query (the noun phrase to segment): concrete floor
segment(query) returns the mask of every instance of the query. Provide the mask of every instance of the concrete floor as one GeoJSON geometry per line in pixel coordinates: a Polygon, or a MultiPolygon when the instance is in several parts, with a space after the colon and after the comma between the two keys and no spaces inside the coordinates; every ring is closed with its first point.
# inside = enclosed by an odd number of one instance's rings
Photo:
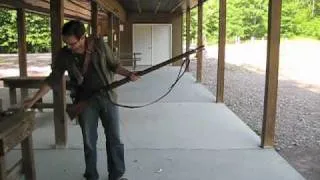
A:
{"type": "MultiPolygon", "coordinates": [[[[127,177],[131,180],[197,180],[201,179],[224,180],[300,180],[305,179],[294,169],[273,149],[263,149],[259,148],[260,138],[232,112],[223,104],[214,104],[214,97],[204,86],[197,84],[191,74],[186,74],[171,94],[158,103],[139,109],[128,109],[120,108],[121,127],[122,137],[126,151],[127,177]]],[[[52,121],[52,112],[46,109],[45,113],[37,113],[37,129],[33,132],[34,147],[37,176],[38,180],[80,180],[84,169],[82,141],[80,127],[72,122],[69,123],[68,131],[69,139],[67,149],[54,149],[54,131],[52,121]]],[[[144,77],[136,83],[131,83],[118,89],[119,102],[125,104],[134,104],[139,105],[151,101],[164,93],[176,76],[178,69],[173,67],[160,70],[144,77]]],[[[105,140],[103,130],[99,125],[98,155],[99,155],[98,167],[101,178],[107,180],[105,147],[104,146],[105,140]]],[[[8,158],[9,164],[18,158],[20,152],[17,147],[8,158]]],[[[1,89],[1,97],[7,98],[7,89],[1,89]]],[[[45,99],[51,101],[50,94],[45,99]]]]}

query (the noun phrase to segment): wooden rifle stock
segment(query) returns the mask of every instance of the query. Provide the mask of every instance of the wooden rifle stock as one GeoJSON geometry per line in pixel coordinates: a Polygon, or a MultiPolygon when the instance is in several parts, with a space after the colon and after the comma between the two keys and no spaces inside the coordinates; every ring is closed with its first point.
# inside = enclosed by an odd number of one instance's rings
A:
{"type": "MultiPolygon", "coordinates": [[[[162,67],[177,61],[192,54],[198,52],[196,51],[201,50],[205,47],[203,46],[199,46],[199,47],[169,59],[163,62],[156,65],[150,67],[141,71],[137,71],[135,74],[139,76],[142,76],[158,69],[162,67]]],[[[71,120],[78,116],[86,107],[88,105],[87,101],[81,101],[77,103],[76,104],[68,105],[66,109],[67,113],[71,120]]],[[[104,86],[94,92],[99,92],[101,89],[110,90],[118,87],[131,81],[129,77],[127,77],[120,80],[113,82],[110,84],[106,86],[104,86]]]]}

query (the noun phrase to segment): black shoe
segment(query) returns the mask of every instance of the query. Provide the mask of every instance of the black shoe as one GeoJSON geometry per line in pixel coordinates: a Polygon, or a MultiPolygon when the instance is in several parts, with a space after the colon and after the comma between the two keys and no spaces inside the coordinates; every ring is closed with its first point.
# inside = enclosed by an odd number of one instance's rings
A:
{"type": "Polygon", "coordinates": [[[87,179],[85,180],[97,180],[100,178],[98,177],[94,177],[91,175],[87,173],[85,173],[84,172],[83,177],[87,179]]]}
{"type": "Polygon", "coordinates": [[[108,179],[109,180],[129,180],[126,178],[121,176],[119,177],[114,178],[114,177],[109,176],[108,179]]]}

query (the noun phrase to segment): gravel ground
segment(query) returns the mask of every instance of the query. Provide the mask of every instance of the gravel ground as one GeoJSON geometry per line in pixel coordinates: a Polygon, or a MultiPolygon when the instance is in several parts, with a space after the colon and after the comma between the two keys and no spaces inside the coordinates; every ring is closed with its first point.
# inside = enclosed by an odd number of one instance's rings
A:
{"type": "MultiPolygon", "coordinates": [[[[288,80],[280,80],[278,87],[277,122],[276,127],[276,150],[294,167],[308,180],[319,180],[320,178],[320,113],[320,98],[319,94],[320,90],[319,86],[308,84],[303,84],[288,80]]],[[[258,134],[260,134],[262,125],[265,81],[265,72],[257,69],[253,70],[252,66],[246,65],[236,65],[226,63],[225,74],[225,104],[234,112],[258,134]]],[[[203,63],[203,82],[215,95],[216,89],[217,60],[212,58],[207,58],[203,63]]],[[[196,70],[196,63],[194,59],[189,66],[194,75],[196,70]]]]}

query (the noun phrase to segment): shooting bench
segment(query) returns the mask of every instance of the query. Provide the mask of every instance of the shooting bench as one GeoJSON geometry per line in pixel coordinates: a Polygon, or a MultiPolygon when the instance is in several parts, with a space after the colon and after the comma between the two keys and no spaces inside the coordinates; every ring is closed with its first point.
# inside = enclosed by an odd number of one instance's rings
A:
{"type": "MultiPolygon", "coordinates": [[[[1,80],[3,81],[4,87],[8,87],[9,89],[9,91],[10,105],[14,105],[17,104],[17,95],[16,88],[33,89],[39,89],[41,86],[43,82],[46,77],[44,76],[33,76],[25,77],[16,76],[12,77],[5,77],[0,79],[1,80]]],[[[53,103],[43,103],[42,98],[38,100],[36,107],[37,108],[41,110],[44,108],[54,108],[54,107],[53,103]]]]}
{"type": "MultiPolygon", "coordinates": [[[[13,77],[5,77],[0,79],[1,80],[3,81],[4,87],[8,87],[9,89],[9,91],[10,105],[14,105],[17,104],[17,95],[16,88],[33,89],[31,88],[38,89],[39,89],[43,82],[43,81],[45,78],[44,76],[40,76],[26,77],[15,76],[13,77]]],[[[42,103],[42,98],[37,102],[42,103]]]]}
{"type": "Polygon", "coordinates": [[[29,112],[21,112],[23,111],[6,116],[1,116],[0,119],[0,180],[16,180],[21,179],[21,176],[25,175],[25,180],[36,180],[35,166],[32,142],[32,133],[34,129],[35,123],[35,113],[31,111],[29,112]],[[14,147],[21,143],[22,158],[11,167],[7,169],[6,164],[6,156],[14,147]]]}

